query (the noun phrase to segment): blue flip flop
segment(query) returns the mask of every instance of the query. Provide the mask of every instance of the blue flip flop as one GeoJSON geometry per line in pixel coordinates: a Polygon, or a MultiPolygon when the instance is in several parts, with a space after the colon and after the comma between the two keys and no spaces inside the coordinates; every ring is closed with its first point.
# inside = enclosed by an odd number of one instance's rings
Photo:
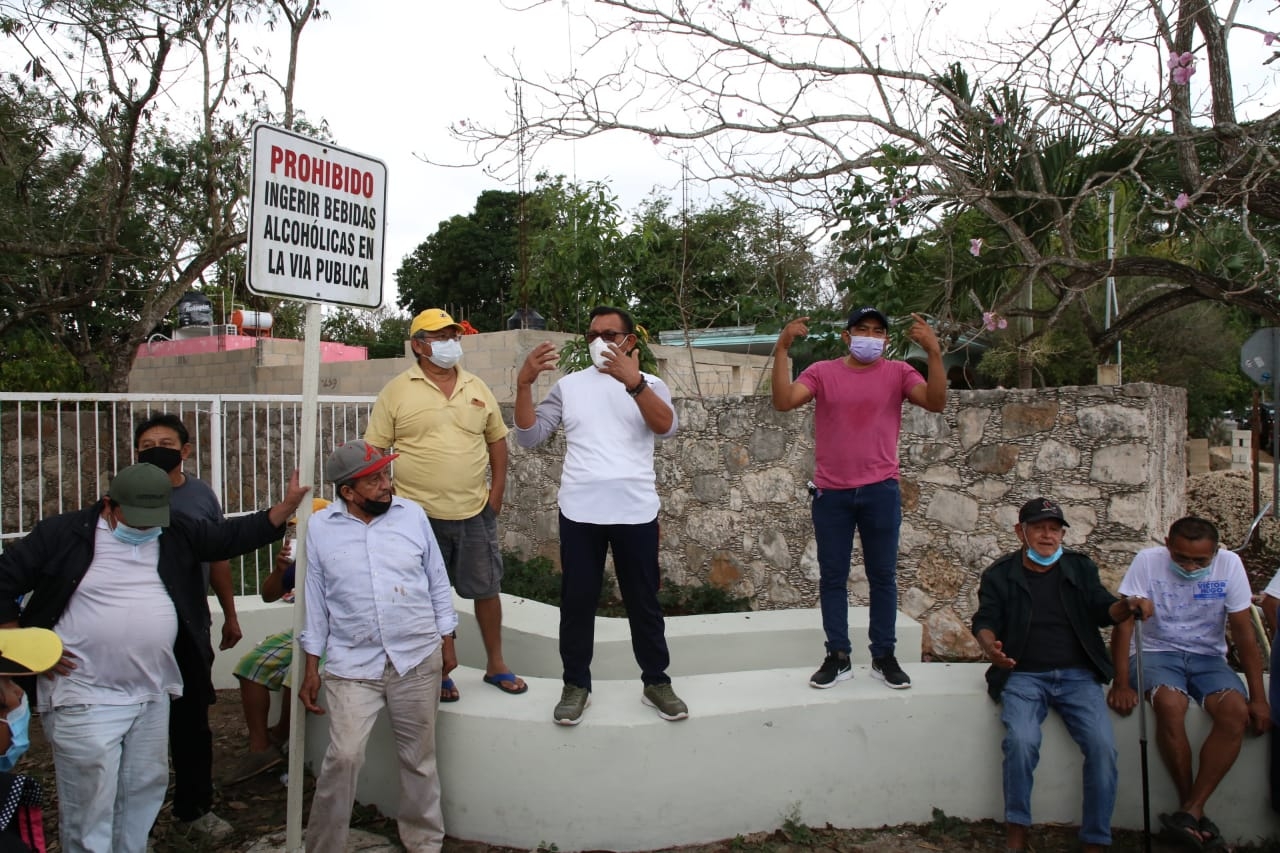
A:
{"type": "Polygon", "coordinates": [[[517,681],[517,676],[513,673],[508,672],[491,675],[485,675],[483,679],[485,683],[493,685],[503,692],[512,695],[518,695],[527,692],[528,688],[528,684],[526,683],[516,687],[509,688],[503,685],[509,684],[514,685],[517,681]]]}
{"type": "Polygon", "coordinates": [[[441,690],[442,694],[440,700],[441,703],[450,703],[459,701],[460,695],[456,692],[457,690],[455,683],[451,678],[446,678],[441,683],[441,690]],[[454,694],[447,697],[443,695],[445,691],[449,691],[454,694]]]}

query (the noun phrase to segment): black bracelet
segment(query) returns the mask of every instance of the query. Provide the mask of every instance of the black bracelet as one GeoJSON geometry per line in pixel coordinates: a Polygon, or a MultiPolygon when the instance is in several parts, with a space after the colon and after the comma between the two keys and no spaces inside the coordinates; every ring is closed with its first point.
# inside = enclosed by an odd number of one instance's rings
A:
{"type": "Polygon", "coordinates": [[[638,384],[633,388],[626,388],[627,393],[634,398],[638,396],[648,385],[647,380],[642,376],[638,384]]]}

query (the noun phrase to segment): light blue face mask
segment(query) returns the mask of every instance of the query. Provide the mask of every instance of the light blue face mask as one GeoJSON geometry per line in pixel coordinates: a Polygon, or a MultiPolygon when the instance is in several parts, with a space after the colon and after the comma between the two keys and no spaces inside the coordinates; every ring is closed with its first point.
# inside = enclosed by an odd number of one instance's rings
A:
{"type": "Polygon", "coordinates": [[[1046,557],[1040,555],[1040,554],[1028,545],[1025,549],[1025,553],[1030,560],[1040,566],[1048,567],[1059,561],[1063,553],[1063,547],[1060,545],[1050,556],[1046,557]]]}
{"type": "Polygon", "coordinates": [[[114,537],[119,541],[128,545],[139,546],[158,540],[164,529],[158,526],[145,529],[139,529],[131,527],[118,521],[111,531],[114,537]]]}
{"type": "Polygon", "coordinates": [[[26,696],[24,695],[18,707],[10,711],[6,720],[11,736],[11,744],[9,748],[0,758],[0,771],[5,772],[11,771],[19,760],[29,750],[29,728],[30,714],[26,696]]]}
{"type": "Polygon", "coordinates": [[[1202,580],[1208,577],[1212,569],[1212,564],[1203,568],[1192,570],[1188,570],[1170,559],[1170,565],[1173,571],[1179,576],[1190,581],[1197,581],[1202,580]]]}

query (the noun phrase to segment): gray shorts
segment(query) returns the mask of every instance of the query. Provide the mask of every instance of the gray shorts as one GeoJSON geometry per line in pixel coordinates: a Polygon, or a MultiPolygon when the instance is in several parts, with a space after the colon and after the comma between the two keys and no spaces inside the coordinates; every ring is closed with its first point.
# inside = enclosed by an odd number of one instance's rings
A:
{"type": "Polygon", "coordinates": [[[479,514],[469,519],[455,520],[429,519],[440,548],[450,580],[459,596],[466,599],[486,599],[498,596],[503,572],[503,562],[498,544],[496,516],[487,503],[479,514]]]}

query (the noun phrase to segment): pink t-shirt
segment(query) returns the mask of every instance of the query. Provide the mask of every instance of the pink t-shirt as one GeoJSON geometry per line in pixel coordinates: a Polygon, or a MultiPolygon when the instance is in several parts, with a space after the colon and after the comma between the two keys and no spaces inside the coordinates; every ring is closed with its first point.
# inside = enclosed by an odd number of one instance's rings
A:
{"type": "Polygon", "coordinates": [[[881,359],[866,369],[850,368],[842,358],[816,362],[804,370],[796,380],[812,392],[815,402],[815,485],[823,489],[849,489],[897,478],[899,473],[898,444],[903,402],[912,388],[926,381],[917,370],[905,362],[881,359]]]}

